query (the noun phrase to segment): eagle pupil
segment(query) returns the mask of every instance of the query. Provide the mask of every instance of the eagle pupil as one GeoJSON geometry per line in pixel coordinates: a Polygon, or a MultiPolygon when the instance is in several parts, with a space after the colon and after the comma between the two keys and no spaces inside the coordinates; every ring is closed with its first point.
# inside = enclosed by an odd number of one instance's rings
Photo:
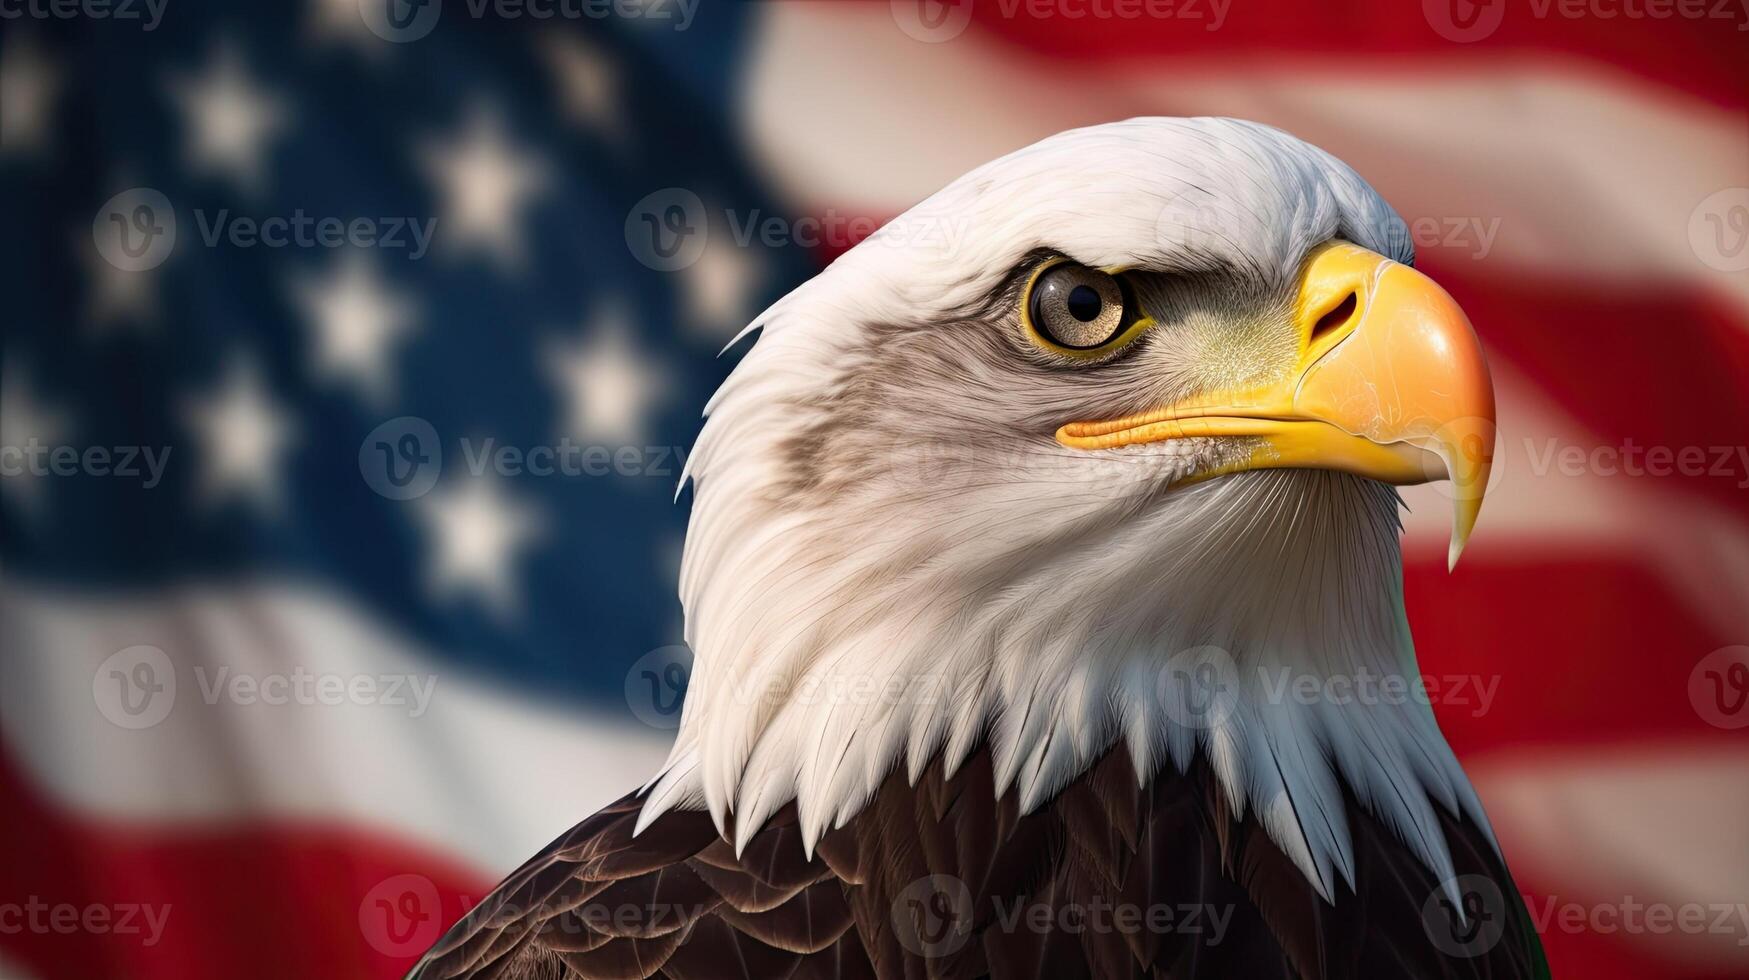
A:
{"type": "Polygon", "coordinates": [[[1066,310],[1077,320],[1084,323],[1091,322],[1100,314],[1103,303],[1097,291],[1088,285],[1077,285],[1069,293],[1066,299],[1066,310]]]}

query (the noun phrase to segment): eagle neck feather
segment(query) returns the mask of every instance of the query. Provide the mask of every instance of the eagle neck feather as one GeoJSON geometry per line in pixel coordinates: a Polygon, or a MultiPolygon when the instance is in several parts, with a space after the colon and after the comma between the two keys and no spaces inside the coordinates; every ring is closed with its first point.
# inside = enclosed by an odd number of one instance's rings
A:
{"type": "MultiPolygon", "coordinates": [[[[696,667],[672,757],[649,785],[639,828],[671,809],[706,809],[740,849],[777,810],[794,801],[805,848],[858,815],[891,771],[902,766],[913,783],[938,755],[950,775],[980,746],[992,753],[997,795],[1014,792],[1024,813],[1048,801],[1121,742],[1145,787],[1167,764],[1184,773],[1199,754],[1207,759],[1235,818],[1248,810],[1328,901],[1339,879],[1354,887],[1354,848],[1344,812],[1344,786],[1443,880],[1454,877],[1436,806],[1474,822],[1492,843],[1485,814],[1425,702],[1412,697],[1351,702],[1294,692],[1370,677],[1414,691],[1415,659],[1403,608],[1396,494],[1384,485],[1328,472],[1266,471],[1241,474],[1166,494],[1139,485],[1120,511],[1069,513],[1053,530],[955,537],[908,525],[874,505],[811,515],[765,509],[747,537],[704,535],[683,576],[696,667]],[[1233,692],[1207,711],[1209,689],[1197,679],[1215,676],[1233,692]]],[[[757,498],[713,495],[707,485],[695,505],[708,513],[757,506],[757,498]]]]}

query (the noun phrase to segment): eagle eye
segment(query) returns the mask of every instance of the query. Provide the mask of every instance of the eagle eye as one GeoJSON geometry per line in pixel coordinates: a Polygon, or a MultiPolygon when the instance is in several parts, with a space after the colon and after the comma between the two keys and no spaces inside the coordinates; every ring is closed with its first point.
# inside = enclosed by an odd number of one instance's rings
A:
{"type": "Polygon", "coordinates": [[[1031,337],[1046,348],[1069,354],[1101,353],[1114,345],[1137,321],[1127,292],[1115,275],[1058,258],[1039,267],[1029,283],[1023,306],[1023,321],[1031,337]]]}

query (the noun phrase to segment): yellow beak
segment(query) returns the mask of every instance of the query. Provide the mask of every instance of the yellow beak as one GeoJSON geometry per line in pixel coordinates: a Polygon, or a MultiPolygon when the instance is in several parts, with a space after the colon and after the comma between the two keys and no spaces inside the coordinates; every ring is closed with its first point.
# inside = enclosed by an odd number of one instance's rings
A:
{"type": "Polygon", "coordinates": [[[1486,362],[1469,320],[1451,297],[1428,276],[1344,241],[1320,247],[1307,259],[1295,312],[1300,346],[1298,365],[1284,381],[1247,390],[1215,392],[1183,404],[1115,420],[1067,423],[1057,431],[1057,441],[1072,448],[1097,449],[1191,437],[1247,437],[1250,455],[1189,478],[1188,482],[1243,470],[1286,467],[1339,470],[1399,485],[1450,479],[1456,512],[1447,562],[1454,566],[1474,526],[1491,473],[1495,434],[1494,396],[1486,362]]]}

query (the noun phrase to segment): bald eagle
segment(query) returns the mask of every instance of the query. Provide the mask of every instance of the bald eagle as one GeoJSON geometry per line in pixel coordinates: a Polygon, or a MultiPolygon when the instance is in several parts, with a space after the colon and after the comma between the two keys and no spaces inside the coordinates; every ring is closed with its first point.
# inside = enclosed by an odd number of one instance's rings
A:
{"type": "Polygon", "coordinates": [[[1526,977],[1548,970],[1479,800],[1421,696],[1403,602],[1398,485],[1447,480],[1455,513],[1451,562],[1471,533],[1490,475],[1494,396],[1477,336],[1451,297],[1417,270],[1405,224],[1365,181],[1333,156],[1270,127],[1230,119],[1143,118],[1061,133],[969,172],[857,246],[754,320],[757,340],[712,400],[688,471],[695,493],[680,582],[695,666],[672,754],[648,784],[576,826],[512,874],[412,971],[418,978],[1139,977],[1526,977]]]}

